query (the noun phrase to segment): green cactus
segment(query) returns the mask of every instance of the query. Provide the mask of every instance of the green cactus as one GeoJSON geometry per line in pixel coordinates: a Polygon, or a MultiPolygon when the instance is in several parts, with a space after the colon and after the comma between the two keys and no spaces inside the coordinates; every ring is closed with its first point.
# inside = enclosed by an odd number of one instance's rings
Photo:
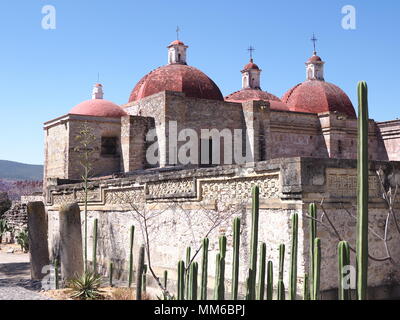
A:
{"type": "Polygon", "coordinates": [[[109,286],[112,287],[113,287],[113,264],[111,261],[109,264],[109,286]]]}
{"type": "Polygon", "coordinates": [[[258,285],[257,290],[258,288],[257,295],[257,300],[264,300],[265,284],[266,264],[266,244],[262,243],[260,247],[260,251],[259,270],[259,276],[258,285]]]}
{"type": "Polygon", "coordinates": [[[147,266],[145,263],[143,267],[142,282],[142,292],[145,293],[147,292],[147,266]]]}
{"type": "Polygon", "coordinates": [[[253,285],[252,283],[253,271],[250,267],[248,270],[248,275],[246,279],[246,291],[245,300],[253,300],[252,294],[253,290],[252,285],[253,285]]]}
{"type": "Polygon", "coordinates": [[[254,300],[256,295],[256,283],[257,261],[258,238],[259,220],[259,187],[255,185],[252,189],[252,216],[251,229],[250,252],[250,269],[253,271],[249,274],[251,277],[249,280],[250,288],[249,286],[250,292],[250,300],[254,300]]]}
{"type": "Polygon", "coordinates": [[[267,268],[267,287],[266,292],[267,290],[266,299],[269,300],[273,300],[273,263],[272,261],[268,261],[267,268]]]}
{"type": "Polygon", "coordinates": [[[191,247],[187,247],[186,250],[186,262],[185,279],[185,298],[188,299],[189,291],[189,284],[188,286],[189,280],[190,265],[191,259],[191,247]]]}
{"type": "Polygon", "coordinates": [[[368,208],[369,186],[368,150],[368,129],[369,125],[368,106],[368,88],[366,82],[363,81],[358,83],[358,100],[359,104],[358,121],[358,143],[357,188],[357,239],[356,248],[357,282],[357,298],[364,301],[367,297],[368,273],[368,208]]]}
{"type": "Polygon", "coordinates": [[[315,203],[311,203],[309,206],[309,217],[310,215],[309,224],[309,245],[310,249],[309,256],[309,260],[310,264],[309,269],[309,280],[310,292],[314,291],[313,290],[313,286],[314,266],[314,245],[315,239],[317,236],[317,208],[315,203]]]}
{"type": "Polygon", "coordinates": [[[282,244],[279,247],[279,269],[278,282],[277,299],[280,300],[285,300],[285,289],[283,277],[284,275],[284,264],[285,250],[285,246],[286,245],[282,244]]]}
{"type": "Polygon", "coordinates": [[[93,263],[93,273],[96,274],[97,272],[97,248],[98,230],[98,219],[94,219],[93,234],[93,259],[92,257],[93,263]]]}
{"type": "Polygon", "coordinates": [[[290,272],[289,279],[290,277],[289,292],[289,300],[296,300],[297,290],[297,262],[298,240],[298,215],[299,214],[295,213],[292,216],[292,230],[291,247],[290,264],[291,262],[290,268],[290,272]]]}
{"type": "Polygon", "coordinates": [[[312,295],[312,300],[319,300],[320,298],[320,280],[321,260],[321,240],[317,237],[314,242],[314,257],[313,261],[314,265],[313,286],[312,295]]]}
{"type": "Polygon", "coordinates": [[[219,239],[219,248],[221,255],[221,257],[225,258],[226,256],[227,239],[226,236],[221,236],[219,239]]]}
{"type": "Polygon", "coordinates": [[[129,255],[129,261],[128,280],[128,287],[130,288],[132,284],[133,280],[133,251],[134,237],[135,227],[132,225],[130,229],[130,236],[129,255]]]}
{"type": "Polygon", "coordinates": [[[58,258],[55,258],[54,261],[54,265],[55,281],[55,289],[59,289],[59,263],[58,258]]]}
{"type": "Polygon", "coordinates": [[[203,239],[202,252],[203,252],[202,259],[201,283],[201,294],[200,299],[203,300],[207,300],[207,295],[208,285],[207,287],[208,279],[208,256],[209,240],[210,239],[207,238],[203,239]]]}
{"type": "Polygon", "coordinates": [[[198,287],[197,283],[198,277],[198,264],[197,262],[193,262],[190,267],[189,289],[189,295],[188,300],[197,300],[197,291],[198,287]]]}
{"type": "Polygon", "coordinates": [[[164,289],[167,290],[168,278],[168,272],[166,269],[164,272],[164,277],[163,281],[164,289]]]}
{"type": "Polygon", "coordinates": [[[179,261],[178,264],[178,287],[177,292],[178,292],[177,296],[177,300],[184,300],[185,286],[185,262],[183,261],[179,261]]]}
{"type": "Polygon", "coordinates": [[[303,293],[303,300],[310,300],[310,292],[309,281],[309,277],[308,273],[305,273],[304,276],[303,293]]]}
{"type": "Polygon", "coordinates": [[[144,267],[145,253],[145,247],[143,244],[140,248],[139,252],[138,263],[136,274],[136,300],[142,300],[142,284],[144,267]]]}
{"type": "Polygon", "coordinates": [[[349,289],[345,289],[344,284],[344,267],[350,265],[350,251],[348,242],[344,241],[340,241],[338,245],[338,272],[339,276],[338,278],[339,282],[338,291],[338,296],[339,300],[350,300],[350,291],[349,289]]]}
{"type": "Polygon", "coordinates": [[[239,268],[240,240],[240,231],[241,219],[238,217],[234,219],[233,226],[233,254],[232,275],[232,286],[231,295],[232,293],[231,299],[233,300],[237,300],[238,298],[239,275],[239,268]]]}
{"type": "Polygon", "coordinates": [[[215,283],[214,296],[214,300],[225,300],[225,258],[223,253],[222,252],[217,254],[216,259],[216,274],[215,283]]]}

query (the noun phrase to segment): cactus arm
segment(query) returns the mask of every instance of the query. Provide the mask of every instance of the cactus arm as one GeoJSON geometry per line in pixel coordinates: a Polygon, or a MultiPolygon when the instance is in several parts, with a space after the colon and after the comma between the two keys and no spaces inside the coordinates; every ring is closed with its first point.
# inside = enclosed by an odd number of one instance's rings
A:
{"type": "Polygon", "coordinates": [[[357,295],[359,300],[364,300],[367,298],[368,262],[368,207],[369,185],[368,180],[369,176],[368,159],[368,127],[369,123],[368,108],[368,90],[366,82],[359,82],[358,87],[358,100],[359,104],[358,125],[358,139],[357,192],[357,235],[356,248],[357,282],[357,295]]]}
{"type": "Polygon", "coordinates": [[[201,286],[201,295],[200,299],[203,300],[207,300],[207,295],[208,285],[207,287],[208,279],[208,254],[209,240],[210,239],[207,238],[203,239],[202,253],[203,251],[202,257],[201,286]]]}
{"type": "Polygon", "coordinates": [[[268,261],[267,270],[267,294],[266,299],[268,300],[272,300],[273,298],[273,263],[272,261],[268,261]]]}
{"type": "Polygon", "coordinates": [[[132,284],[133,280],[133,249],[134,237],[135,227],[132,225],[130,229],[130,237],[129,256],[129,260],[128,279],[128,287],[130,288],[132,284]]]}
{"type": "Polygon", "coordinates": [[[290,269],[290,273],[289,277],[290,279],[289,296],[289,300],[296,300],[297,288],[297,262],[298,240],[298,215],[299,214],[295,213],[292,216],[292,230],[291,249],[290,264],[291,262],[290,269]]]}
{"type": "Polygon", "coordinates": [[[314,268],[313,283],[312,300],[319,300],[320,298],[320,280],[321,260],[321,240],[318,238],[316,238],[314,244],[314,268]]]}
{"type": "Polygon", "coordinates": [[[259,276],[259,281],[257,289],[258,289],[257,294],[257,300],[264,300],[265,284],[266,263],[266,244],[262,243],[260,247],[259,276]]]}
{"type": "Polygon", "coordinates": [[[233,300],[237,300],[238,299],[238,295],[239,273],[239,263],[240,241],[240,229],[241,219],[237,217],[237,218],[234,219],[233,228],[233,255],[232,276],[232,295],[231,299],[233,300]]]}

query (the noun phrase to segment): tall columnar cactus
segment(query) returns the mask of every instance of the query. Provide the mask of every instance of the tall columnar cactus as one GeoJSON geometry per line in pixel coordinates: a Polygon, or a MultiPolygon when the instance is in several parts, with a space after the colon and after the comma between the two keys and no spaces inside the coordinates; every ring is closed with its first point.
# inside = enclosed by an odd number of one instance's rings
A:
{"type": "Polygon", "coordinates": [[[94,220],[93,231],[93,259],[92,257],[93,265],[93,271],[96,275],[97,271],[97,248],[98,230],[98,219],[96,219],[94,220]]]}
{"type": "Polygon", "coordinates": [[[252,277],[253,279],[253,271],[250,267],[248,270],[248,274],[246,280],[246,289],[245,300],[252,300],[254,299],[252,296],[253,291],[255,291],[255,288],[253,288],[252,277]]]}
{"type": "Polygon", "coordinates": [[[202,250],[202,260],[201,281],[201,290],[200,299],[203,300],[207,300],[208,280],[208,256],[209,240],[210,239],[207,238],[203,239],[202,250]]]}
{"type": "Polygon", "coordinates": [[[252,275],[249,280],[250,287],[249,285],[250,293],[249,291],[250,296],[250,300],[254,300],[256,291],[256,283],[257,261],[258,238],[259,220],[259,187],[255,185],[252,189],[252,216],[251,229],[250,252],[250,269],[253,271],[248,275],[252,275]]]}
{"type": "Polygon", "coordinates": [[[221,236],[219,239],[219,252],[216,257],[216,271],[215,278],[214,299],[217,300],[224,300],[225,298],[225,266],[226,248],[227,240],[226,236],[221,236]]]}
{"type": "Polygon", "coordinates": [[[279,266],[278,285],[277,296],[277,300],[285,300],[285,289],[283,277],[284,275],[284,262],[285,250],[285,246],[286,245],[282,244],[279,247],[279,266]]]}
{"type": "Polygon", "coordinates": [[[237,300],[238,298],[239,273],[239,263],[240,241],[240,231],[241,219],[238,217],[234,219],[233,226],[233,254],[232,275],[232,286],[231,295],[232,293],[231,299],[233,300],[237,300]]]}
{"type": "Polygon", "coordinates": [[[310,300],[310,292],[309,281],[309,277],[308,273],[305,273],[304,276],[303,293],[303,300],[310,300]]]}
{"type": "Polygon", "coordinates": [[[357,275],[357,296],[359,300],[365,300],[367,297],[368,260],[368,208],[369,186],[368,149],[368,128],[369,124],[368,107],[368,90],[366,82],[363,81],[358,83],[358,100],[359,104],[358,125],[358,151],[357,198],[357,234],[356,253],[357,275]]]}
{"type": "Polygon", "coordinates": [[[312,300],[319,300],[320,298],[320,280],[321,260],[321,240],[317,237],[314,242],[314,260],[313,258],[314,268],[312,294],[312,300]]]}
{"type": "Polygon", "coordinates": [[[298,215],[299,214],[295,213],[292,216],[292,233],[291,244],[290,269],[289,273],[290,271],[289,279],[290,277],[289,292],[289,299],[292,300],[296,300],[297,288],[297,262],[298,240],[298,215]]]}
{"type": "Polygon", "coordinates": [[[187,247],[186,250],[186,262],[185,279],[185,298],[188,299],[189,291],[189,284],[188,286],[189,280],[190,265],[191,259],[191,247],[187,247]]]}
{"type": "Polygon", "coordinates": [[[264,300],[265,284],[266,264],[266,244],[262,243],[260,247],[259,271],[259,277],[257,291],[257,300],[264,300]]]}
{"type": "Polygon", "coordinates": [[[267,280],[266,299],[269,300],[273,300],[273,263],[272,261],[268,261],[267,268],[267,280]]]}
{"type": "Polygon", "coordinates": [[[350,251],[348,242],[344,241],[340,241],[338,245],[338,278],[339,282],[338,291],[338,296],[339,300],[350,300],[350,292],[349,288],[346,288],[344,275],[345,271],[344,269],[345,267],[350,265],[350,251]]]}
{"type": "Polygon", "coordinates": [[[140,248],[139,253],[137,270],[136,279],[136,300],[141,300],[142,298],[142,284],[144,267],[145,253],[145,247],[143,244],[140,248]]]}
{"type": "Polygon", "coordinates": [[[197,300],[197,292],[198,286],[197,282],[198,278],[198,264],[197,262],[193,262],[190,267],[189,287],[189,293],[188,300],[197,300]]]}
{"type": "Polygon", "coordinates": [[[129,261],[128,280],[128,287],[130,288],[132,284],[133,280],[133,251],[134,237],[135,227],[132,225],[130,229],[130,236],[129,255],[129,261]]]}
{"type": "Polygon", "coordinates": [[[168,272],[166,269],[164,272],[164,277],[163,281],[164,289],[167,290],[168,278],[168,272]]]}
{"type": "Polygon", "coordinates": [[[309,206],[309,217],[310,215],[309,224],[309,245],[310,249],[309,256],[309,260],[310,264],[309,269],[309,278],[310,292],[314,291],[313,290],[313,286],[314,264],[314,245],[315,239],[317,236],[317,208],[315,203],[311,203],[309,206]]]}
{"type": "Polygon", "coordinates": [[[184,300],[185,286],[185,265],[184,261],[179,261],[178,266],[178,281],[177,296],[177,300],[184,300]]]}
{"type": "Polygon", "coordinates": [[[58,258],[55,258],[54,261],[54,266],[55,282],[55,289],[59,289],[59,263],[58,258]]]}
{"type": "Polygon", "coordinates": [[[143,267],[142,280],[142,292],[145,293],[147,292],[147,266],[145,263],[143,267]]]}
{"type": "Polygon", "coordinates": [[[113,264],[111,261],[109,264],[109,286],[112,287],[113,287],[113,264]]]}

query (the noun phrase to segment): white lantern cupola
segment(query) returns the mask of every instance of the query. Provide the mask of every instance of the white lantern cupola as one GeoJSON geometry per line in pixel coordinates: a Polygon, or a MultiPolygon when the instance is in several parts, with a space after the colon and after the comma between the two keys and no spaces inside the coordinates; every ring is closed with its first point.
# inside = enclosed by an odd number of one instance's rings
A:
{"type": "Polygon", "coordinates": [[[103,99],[103,95],[104,95],[103,91],[103,87],[102,84],[98,83],[94,85],[92,91],[92,99],[103,99]]]}
{"type": "Polygon", "coordinates": [[[186,51],[188,47],[183,42],[179,40],[174,40],[168,47],[168,64],[182,64],[186,65],[186,51]]]}
{"type": "Polygon", "coordinates": [[[306,65],[306,80],[317,80],[324,81],[324,66],[325,62],[317,55],[316,48],[316,44],[317,40],[314,34],[311,40],[313,42],[314,48],[313,56],[307,60],[306,65]]]}
{"type": "Polygon", "coordinates": [[[249,64],[245,65],[243,70],[241,71],[242,75],[242,89],[261,89],[260,84],[260,75],[262,70],[254,63],[252,58],[251,58],[249,64]]]}

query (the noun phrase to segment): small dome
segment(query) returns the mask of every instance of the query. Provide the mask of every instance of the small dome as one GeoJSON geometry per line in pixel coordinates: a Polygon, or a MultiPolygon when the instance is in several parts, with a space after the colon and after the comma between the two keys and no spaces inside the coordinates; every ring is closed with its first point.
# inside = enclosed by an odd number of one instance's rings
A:
{"type": "Polygon", "coordinates": [[[172,91],[183,92],[189,97],[216,100],[224,100],[221,92],[217,85],[206,75],[202,71],[190,66],[182,64],[170,64],[154,70],[142,78],[137,84],[131,93],[129,100],[129,102],[136,102],[148,96],[164,91],[172,91]]]}
{"type": "Polygon", "coordinates": [[[317,56],[318,55],[314,55],[308,59],[307,63],[318,62],[322,62],[322,61],[321,57],[317,56]]]}
{"type": "Polygon", "coordinates": [[[273,110],[289,111],[289,109],[279,98],[272,94],[261,90],[255,89],[243,89],[233,93],[224,98],[229,102],[235,102],[240,103],[255,100],[257,101],[260,100],[268,101],[270,104],[270,108],[273,110]]]}
{"type": "Polygon", "coordinates": [[[343,113],[355,119],[356,114],[352,103],[344,91],[335,85],[324,81],[314,80],[308,80],[296,86],[288,91],[282,98],[282,102],[288,106],[290,111],[312,113],[335,112],[343,113]]]}
{"type": "Polygon", "coordinates": [[[171,42],[169,46],[178,45],[185,45],[182,41],[178,40],[174,40],[176,41],[171,42]]]}
{"type": "Polygon", "coordinates": [[[258,66],[258,65],[253,62],[253,59],[251,59],[249,63],[245,65],[243,70],[252,70],[250,69],[260,70],[258,66]]]}
{"type": "Polygon", "coordinates": [[[125,111],[122,108],[110,101],[102,99],[92,99],[83,102],[79,104],[72,108],[69,114],[101,117],[119,118],[127,115],[125,111]]]}

